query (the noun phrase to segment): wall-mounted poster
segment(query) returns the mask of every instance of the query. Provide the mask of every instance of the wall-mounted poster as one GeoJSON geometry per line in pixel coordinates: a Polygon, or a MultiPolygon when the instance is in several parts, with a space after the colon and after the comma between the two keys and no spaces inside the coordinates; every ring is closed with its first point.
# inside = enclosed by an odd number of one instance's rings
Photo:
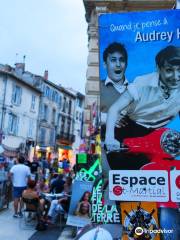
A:
{"type": "Polygon", "coordinates": [[[70,208],[68,214],[67,224],[70,225],[79,227],[83,227],[86,225],[91,223],[91,198],[93,183],[91,182],[79,181],[75,180],[73,184],[72,195],[70,204],[70,208]]]}
{"type": "Polygon", "coordinates": [[[138,239],[138,237],[141,237],[141,239],[145,239],[149,240],[151,239],[158,240],[160,239],[158,234],[157,231],[159,228],[157,214],[157,207],[155,203],[151,203],[151,204],[147,203],[135,202],[137,203],[134,202],[130,203],[121,203],[122,217],[123,232],[123,236],[122,239],[125,240],[134,239],[138,239]],[[143,229],[142,235],[141,233],[141,229],[143,229]]]}
{"type": "Polygon", "coordinates": [[[116,205],[108,205],[104,203],[102,184],[102,175],[100,175],[100,177],[95,180],[97,181],[94,182],[91,200],[92,213],[91,214],[91,221],[92,223],[103,224],[120,224],[120,215],[116,205]]]}
{"type": "MultiPolygon", "coordinates": [[[[180,120],[179,118],[180,106],[180,10],[161,10],[142,12],[138,12],[103,14],[99,16],[99,26],[100,92],[101,125],[102,155],[102,162],[104,182],[108,187],[109,175],[109,171],[114,170],[153,170],[164,170],[168,172],[168,179],[173,168],[180,170],[180,120]]],[[[165,201],[157,201],[158,213],[160,228],[167,227],[174,230],[173,239],[178,239],[178,229],[180,229],[178,206],[177,202],[172,202],[170,196],[166,196],[165,201]],[[171,219],[168,225],[166,220],[171,219]]],[[[133,199],[129,199],[126,201],[133,201],[133,199]]]]}
{"type": "Polygon", "coordinates": [[[81,153],[76,155],[76,180],[87,181],[95,181],[96,179],[102,171],[101,165],[100,162],[99,155],[97,154],[91,154],[81,153]]]}
{"type": "MultiPolygon", "coordinates": [[[[101,139],[105,143],[105,147],[109,167],[114,170],[131,168],[132,170],[139,169],[146,164],[151,163],[150,154],[156,146],[156,152],[162,155],[164,152],[160,145],[155,146],[154,141],[160,142],[162,132],[168,129],[172,129],[179,132],[180,128],[179,116],[180,106],[179,89],[180,91],[180,69],[180,29],[179,25],[180,15],[180,10],[168,10],[164,11],[142,12],[114,14],[104,14],[99,17],[100,68],[101,111],[101,139]],[[156,132],[160,129],[164,130],[156,132]],[[146,138],[150,135],[152,137],[146,138]]],[[[175,159],[179,153],[179,143],[175,142],[171,138],[170,148],[175,159]]],[[[162,160],[162,165],[167,162],[162,160]]]]}

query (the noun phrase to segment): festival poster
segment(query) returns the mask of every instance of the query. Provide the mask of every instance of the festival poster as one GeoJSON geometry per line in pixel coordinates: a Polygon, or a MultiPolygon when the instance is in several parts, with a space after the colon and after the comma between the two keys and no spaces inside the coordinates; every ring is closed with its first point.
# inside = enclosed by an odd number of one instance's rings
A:
{"type": "Polygon", "coordinates": [[[78,181],[76,179],[73,183],[72,194],[69,211],[68,213],[67,224],[68,225],[80,227],[84,227],[86,225],[91,223],[91,198],[92,192],[93,182],[78,181]]]}
{"type": "Polygon", "coordinates": [[[76,180],[87,181],[92,181],[92,182],[96,180],[96,179],[102,171],[101,165],[100,162],[99,154],[92,154],[80,153],[76,155],[76,180]]]}
{"type": "MultiPolygon", "coordinates": [[[[180,27],[180,10],[154,10],[156,11],[101,14],[99,18],[99,48],[100,92],[101,130],[102,150],[102,163],[104,182],[108,186],[110,170],[149,170],[153,171],[160,170],[167,171],[170,179],[170,170],[175,169],[180,170],[180,121],[179,117],[180,107],[180,27]]],[[[162,235],[174,239],[180,238],[178,230],[180,225],[179,221],[180,217],[178,210],[178,204],[170,199],[170,188],[165,202],[157,201],[157,210],[159,221],[159,227],[174,230],[172,238],[172,233],[162,235]],[[170,224],[166,222],[170,218],[170,224]]],[[[133,201],[129,197],[125,201],[133,201]]],[[[141,201],[151,201],[145,198],[141,201]]],[[[140,175],[138,181],[142,180],[140,175]]],[[[114,190],[109,188],[108,192],[114,190]]],[[[106,201],[110,201],[107,197],[106,201]]]]}
{"type": "Polygon", "coordinates": [[[100,175],[96,180],[94,183],[93,188],[91,200],[91,208],[92,206],[91,221],[92,223],[101,224],[120,224],[121,221],[119,212],[116,205],[114,204],[105,204],[103,196],[103,191],[102,187],[103,187],[102,179],[102,175],[100,175]]]}
{"type": "Polygon", "coordinates": [[[144,203],[138,202],[123,202],[125,203],[121,203],[121,207],[122,213],[121,217],[122,217],[123,232],[122,239],[125,240],[134,239],[138,239],[138,235],[139,236],[143,237],[140,239],[150,239],[159,240],[160,238],[158,233],[156,233],[159,228],[158,222],[157,211],[157,207],[155,203],[151,203],[151,204],[143,202],[144,203]],[[141,236],[140,234],[141,228],[142,228],[144,232],[141,236]],[[139,230],[138,232],[138,228],[139,226],[139,230]]]}

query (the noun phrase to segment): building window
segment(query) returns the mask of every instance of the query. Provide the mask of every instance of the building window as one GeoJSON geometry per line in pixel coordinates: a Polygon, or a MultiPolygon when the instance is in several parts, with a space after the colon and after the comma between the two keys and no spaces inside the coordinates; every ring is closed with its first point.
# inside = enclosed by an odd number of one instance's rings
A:
{"type": "Polygon", "coordinates": [[[79,113],[79,121],[83,120],[82,119],[82,115],[83,114],[79,113]]]}
{"type": "Polygon", "coordinates": [[[29,125],[28,136],[29,138],[33,138],[33,135],[34,123],[33,119],[29,119],[29,125]]]}
{"type": "Polygon", "coordinates": [[[62,111],[65,112],[66,106],[66,97],[64,97],[63,102],[63,107],[62,111]]]}
{"type": "Polygon", "coordinates": [[[48,121],[48,106],[45,104],[44,104],[42,116],[42,119],[48,121]]]}
{"type": "Polygon", "coordinates": [[[77,99],[77,104],[81,109],[82,107],[82,100],[81,99],[77,99]]]}
{"type": "Polygon", "coordinates": [[[10,113],[9,115],[8,128],[8,132],[11,134],[17,135],[18,133],[18,128],[19,118],[14,114],[10,113]]]}
{"type": "Polygon", "coordinates": [[[57,127],[60,127],[60,122],[61,116],[62,115],[58,114],[57,125],[57,127]]]}
{"type": "Polygon", "coordinates": [[[70,135],[71,125],[71,120],[68,119],[67,124],[67,131],[70,135]]]}
{"type": "Polygon", "coordinates": [[[31,110],[35,110],[36,98],[36,96],[34,95],[32,95],[31,104],[31,110]]]}
{"type": "Polygon", "coordinates": [[[80,136],[80,130],[78,128],[77,132],[77,136],[81,137],[80,136]]]}
{"type": "Polygon", "coordinates": [[[53,146],[54,146],[55,142],[55,133],[54,129],[51,129],[50,132],[50,145],[53,146]]]}
{"type": "Polygon", "coordinates": [[[65,117],[62,117],[61,124],[61,132],[64,132],[65,126],[65,117]]]}
{"type": "Polygon", "coordinates": [[[45,143],[46,131],[46,129],[45,128],[41,128],[40,131],[40,141],[41,143],[45,143]]]}
{"type": "Polygon", "coordinates": [[[54,101],[54,102],[58,103],[58,93],[55,91],[53,91],[52,94],[52,101],[54,101]]]}
{"type": "Polygon", "coordinates": [[[62,99],[61,95],[59,95],[58,104],[59,104],[59,108],[61,108],[61,105],[62,99]]]}
{"type": "Polygon", "coordinates": [[[68,114],[71,114],[72,102],[70,99],[69,102],[68,114]]]}
{"type": "Polygon", "coordinates": [[[48,98],[50,98],[50,89],[47,85],[45,88],[45,96],[48,98]]]}
{"type": "Polygon", "coordinates": [[[78,120],[78,111],[76,111],[76,120],[78,120]]]}
{"type": "Polygon", "coordinates": [[[52,123],[55,124],[56,116],[56,110],[54,108],[52,111],[52,123]]]}
{"type": "Polygon", "coordinates": [[[11,101],[13,104],[20,105],[21,103],[22,89],[22,88],[14,84],[13,87],[12,97],[11,101]]]}

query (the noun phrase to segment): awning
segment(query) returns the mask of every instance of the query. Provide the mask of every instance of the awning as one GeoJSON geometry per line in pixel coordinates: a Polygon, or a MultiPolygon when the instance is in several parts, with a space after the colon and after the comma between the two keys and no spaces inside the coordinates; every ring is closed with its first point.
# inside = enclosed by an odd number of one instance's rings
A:
{"type": "Polygon", "coordinates": [[[52,151],[54,148],[50,146],[38,146],[38,149],[36,145],[36,151],[45,152],[47,151],[47,147],[48,148],[52,151]]]}
{"type": "Polygon", "coordinates": [[[65,150],[72,150],[72,146],[59,144],[58,143],[57,147],[65,150]]]}
{"type": "Polygon", "coordinates": [[[7,157],[17,157],[19,152],[19,148],[15,148],[7,146],[3,144],[2,146],[4,149],[3,155],[7,157]]]}

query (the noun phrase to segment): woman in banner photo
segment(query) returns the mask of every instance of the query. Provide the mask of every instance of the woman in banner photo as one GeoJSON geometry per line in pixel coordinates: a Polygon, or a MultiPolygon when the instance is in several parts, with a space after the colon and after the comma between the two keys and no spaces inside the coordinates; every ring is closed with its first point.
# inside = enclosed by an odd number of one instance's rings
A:
{"type": "Polygon", "coordinates": [[[75,215],[78,216],[88,218],[92,217],[91,216],[91,205],[90,201],[91,193],[87,191],[86,191],[81,198],[75,211],[75,215]]]}
{"type": "Polygon", "coordinates": [[[168,46],[158,52],[155,59],[157,67],[157,72],[152,73],[141,76],[135,79],[133,83],[129,85],[127,89],[111,107],[108,112],[106,127],[106,133],[105,142],[107,150],[110,151],[120,149],[122,143],[125,138],[138,137],[144,136],[159,128],[163,127],[175,117],[176,117],[180,110],[180,47],[168,46]],[[122,111],[126,112],[127,120],[127,125],[119,128],[118,138],[116,137],[114,129],[118,116],[122,111]]]}

